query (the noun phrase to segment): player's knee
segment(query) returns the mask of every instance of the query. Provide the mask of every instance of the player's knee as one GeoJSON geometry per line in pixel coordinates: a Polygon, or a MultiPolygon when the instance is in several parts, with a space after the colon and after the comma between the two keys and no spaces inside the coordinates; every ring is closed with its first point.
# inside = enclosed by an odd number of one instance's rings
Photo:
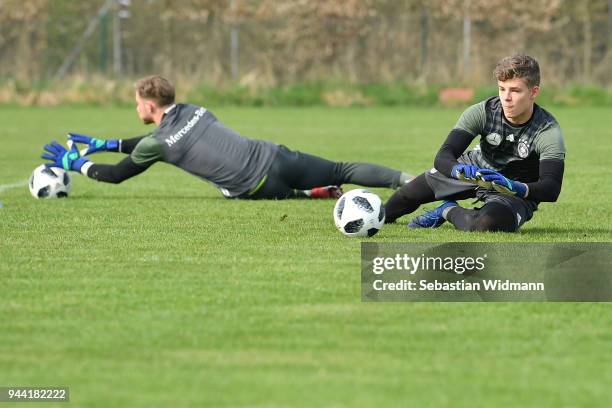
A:
{"type": "Polygon", "coordinates": [[[474,220],[471,231],[496,232],[517,232],[518,226],[514,218],[514,215],[512,211],[506,207],[501,205],[496,205],[485,210],[483,209],[474,220]]]}
{"type": "Polygon", "coordinates": [[[333,177],[333,183],[339,185],[351,182],[358,164],[351,162],[334,162],[333,167],[332,173],[333,177]]]}

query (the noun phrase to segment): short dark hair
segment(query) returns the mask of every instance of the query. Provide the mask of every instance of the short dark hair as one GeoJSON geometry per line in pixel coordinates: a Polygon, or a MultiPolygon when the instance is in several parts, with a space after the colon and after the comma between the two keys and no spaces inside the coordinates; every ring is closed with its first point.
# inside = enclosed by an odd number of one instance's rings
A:
{"type": "Polygon", "coordinates": [[[529,88],[540,84],[540,71],[538,62],[534,58],[527,55],[512,55],[504,58],[497,63],[494,72],[495,78],[499,81],[506,81],[515,78],[523,78],[529,88]]]}
{"type": "Polygon", "coordinates": [[[167,106],[173,104],[175,99],[175,90],[173,85],[165,78],[159,75],[152,75],[140,79],[135,83],[136,90],[141,98],[152,100],[160,107],[167,106]]]}

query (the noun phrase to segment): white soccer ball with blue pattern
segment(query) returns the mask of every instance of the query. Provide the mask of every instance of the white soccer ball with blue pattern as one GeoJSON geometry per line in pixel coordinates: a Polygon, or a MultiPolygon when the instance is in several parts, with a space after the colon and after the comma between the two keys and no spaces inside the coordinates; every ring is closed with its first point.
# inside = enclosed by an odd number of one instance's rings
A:
{"type": "Polygon", "coordinates": [[[29,180],[29,190],[33,197],[38,199],[45,198],[58,198],[67,197],[71,189],[71,179],[68,173],[63,169],[55,167],[47,168],[44,164],[37,167],[32,173],[29,180]]]}
{"type": "Polygon", "coordinates": [[[379,196],[365,189],[354,189],[346,193],[339,198],[335,205],[333,213],[335,224],[339,231],[345,235],[351,237],[370,237],[376,234],[384,225],[385,215],[383,203],[379,196]]]}

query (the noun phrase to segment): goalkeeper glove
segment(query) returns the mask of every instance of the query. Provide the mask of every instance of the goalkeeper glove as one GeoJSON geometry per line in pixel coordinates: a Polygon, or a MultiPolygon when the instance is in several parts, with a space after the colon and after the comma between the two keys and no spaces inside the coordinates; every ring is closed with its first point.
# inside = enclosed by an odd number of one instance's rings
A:
{"type": "Polygon", "coordinates": [[[458,164],[452,167],[451,173],[451,177],[462,181],[475,182],[477,181],[476,174],[479,169],[477,166],[468,164],[458,164]]]}
{"type": "Polygon", "coordinates": [[[516,181],[508,179],[500,173],[496,171],[488,169],[479,169],[476,176],[485,183],[490,183],[491,188],[503,194],[525,198],[528,193],[528,188],[526,184],[516,181]]]}
{"type": "Polygon", "coordinates": [[[80,172],[83,165],[89,161],[86,157],[80,157],[78,150],[74,144],[69,151],[63,146],[54,140],[52,143],[44,146],[44,150],[48,153],[41,154],[41,158],[52,161],[52,163],[47,163],[46,167],[58,167],[68,171],[71,170],[80,172]]]}
{"type": "Polygon", "coordinates": [[[73,133],[68,133],[68,140],[75,143],[79,143],[88,145],[88,147],[80,150],[81,156],[85,156],[93,153],[106,151],[119,152],[120,150],[121,141],[116,139],[103,140],[84,135],[73,133]]]}

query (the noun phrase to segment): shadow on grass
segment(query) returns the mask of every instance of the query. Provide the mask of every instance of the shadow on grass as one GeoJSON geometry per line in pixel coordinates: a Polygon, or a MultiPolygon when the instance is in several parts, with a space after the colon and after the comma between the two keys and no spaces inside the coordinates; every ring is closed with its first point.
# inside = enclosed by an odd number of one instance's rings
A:
{"type": "MultiPolygon", "coordinates": [[[[526,235],[568,234],[583,234],[584,236],[609,234],[612,235],[612,229],[603,227],[534,227],[524,226],[516,232],[505,232],[501,231],[491,232],[469,232],[456,230],[453,226],[446,222],[440,229],[440,231],[454,230],[458,233],[465,234],[465,236],[475,235],[486,236],[503,236],[526,235]]],[[[385,224],[385,227],[393,229],[405,229],[407,224],[400,222],[392,222],[394,223],[385,224]]],[[[423,229],[424,232],[432,232],[432,229],[423,229]]],[[[421,230],[406,230],[412,232],[421,230]]]]}
{"type": "Polygon", "coordinates": [[[162,201],[181,200],[206,201],[232,201],[222,196],[217,197],[189,195],[182,196],[166,195],[148,195],[144,196],[138,195],[124,195],[119,194],[115,195],[91,195],[71,196],[70,200],[88,201],[97,200],[99,201],[104,200],[136,201],[151,201],[164,200],[162,201]]]}
{"type": "Polygon", "coordinates": [[[562,234],[564,233],[581,234],[581,233],[587,236],[590,234],[612,234],[612,229],[608,228],[590,227],[585,228],[583,227],[524,227],[519,230],[519,234],[562,234]]]}
{"type": "MultiPolygon", "coordinates": [[[[144,196],[140,195],[121,195],[123,194],[111,195],[106,194],[104,195],[90,195],[70,196],[70,200],[79,200],[83,201],[108,199],[113,200],[162,200],[166,201],[175,200],[190,200],[226,202],[252,202],[267,203],[290,202],[294,202],[299,203],[304,202],[308,202],[311,198],[301,198],[279,199],[272,198],[262,199],[247,199],[227,198],[221,195],[217,196],[207,196],[187,195],[183,196],[163,195],[148,195],[144,196]]],[[[320,200],[316,199],[311,202],[323,202],[328,201],[332,203],[336,201],[328,200],[320,200]]]]}

